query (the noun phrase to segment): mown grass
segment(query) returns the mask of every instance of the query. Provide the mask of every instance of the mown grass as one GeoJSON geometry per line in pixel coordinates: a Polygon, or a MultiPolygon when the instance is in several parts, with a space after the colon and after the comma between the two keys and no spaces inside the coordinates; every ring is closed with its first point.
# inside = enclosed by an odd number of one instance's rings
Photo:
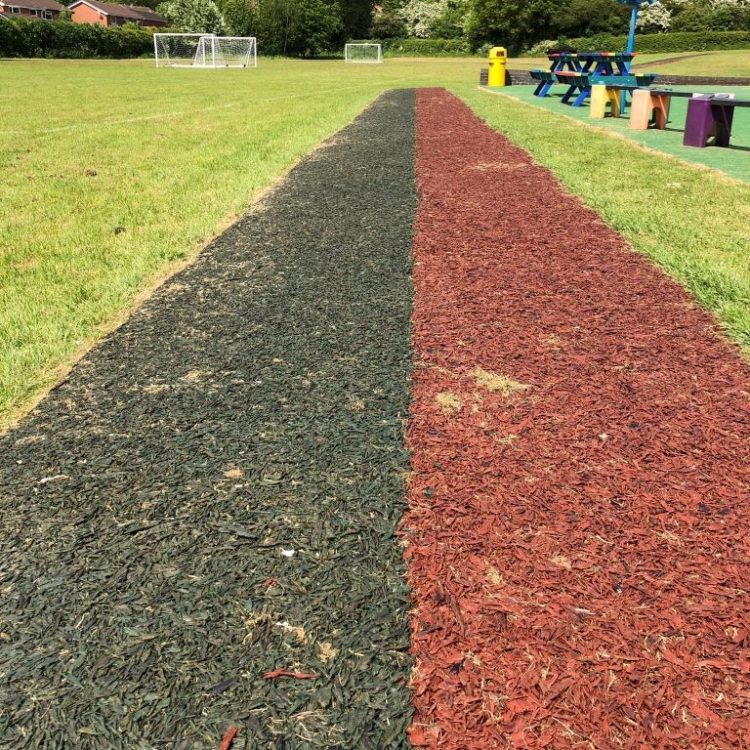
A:
{"type": "MultiPolygon", "coordinates": [[[[654,71],[662,74],[708,76],[743,77],[750,77],[750,50],[736,50],[734,51],[705,52],[689,59],[676,60],[672,62],[665,62],[654,68],[654,71]]],[[[660,56],[663,59],[683,57],[691,53],[676,54],[660,56]]],[[[636,63],[648,62],[646,55],[636,57],[636,63]]]]}
{"type": "Polygon", "coordinates": [[[750,186],[726,178],[712,171],[691,166],[669,157],[635,147],[625,141],[585,127],[562,116],[505,97],[457,89],[479,116],[515,143],[528,150],[538,162],[552,170],[567,189],[596,211],[640,252],[647,256],[690,290],[702,306],[716,314],[730,336],[750,352],[750,186]]]}
{"type": "Polygon", "coordinates": [[[383,66],[351,66],[339,61],[313,62],[262,59],[258,70],[156,70],[151,62],[0,61],[0,81],[5,116],[0,141],[0,426],[22,411],[38,393],[58,378],[72,358],[109,329],[141,290],[183,262],[249,204],[250,197],[326,137],[347,123],[383,90],[401,85],[431,85],[447,80],[477,80],[479,61],[469,60],[390,60],[383,66]]]}
{"type": "Polygon", "coordinates": [[[0,142],[0,427],[12,421],[55,381],[75,357],[116,323],[140,293],[181,264],[248,206],[249,199],[323,139],[347,123],[382,91],[392,87],[444,85],[466,99],[479,114],[526,148],[641,250],[686,284],[705,306],[717,313],[736,340],[750,345],[750,271],[747,251],[750,189],[586,129],[555,115],[477,91],[478,59],[391,59],[381,66],[349,66],[340,61],[263,60],[255,71],[155,70],[149,61],[114,62],[0,61],[0,84],[6,116],[0,142]]]}

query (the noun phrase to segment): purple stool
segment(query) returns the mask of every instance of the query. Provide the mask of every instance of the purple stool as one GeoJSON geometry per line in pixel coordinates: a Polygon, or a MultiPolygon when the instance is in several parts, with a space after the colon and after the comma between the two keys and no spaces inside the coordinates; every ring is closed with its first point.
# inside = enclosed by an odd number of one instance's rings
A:
{"type": "Polygon", "coordinates": [[[728,103],[720,106],[712,101],[712,94],[705,97],[697,97],[689,99],[683,145],[691,147],[705,148],[710,137],[715,137],[715,146],[728,147],[730,142],[734,111],[731,100],[722,100],[728,103]]]}

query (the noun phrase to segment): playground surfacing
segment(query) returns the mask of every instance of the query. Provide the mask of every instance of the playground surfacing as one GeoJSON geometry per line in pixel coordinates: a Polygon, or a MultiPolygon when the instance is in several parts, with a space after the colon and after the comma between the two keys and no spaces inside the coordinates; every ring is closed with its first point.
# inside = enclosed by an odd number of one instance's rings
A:
{"type": "Polygon", "coordinates": [[[749,368],[687,293],[640,256],[538,166],[443,90],[387,93],[350,126],[299,166],[262,206],[224,234],[88,357],[18,428],[0,439],[0,591],[0,745],[11,748],[212,748],[230,723],[240,728],[233,748],[427,748],[486,750],[497,748],[738,748],[750,744],[750,618],[745,601],[750,582],[749,368]],[[514,187],[499,203],[486,198],[511,175],[514,187]],[[562,238],[556,228],[579,216],[562,238]]]}
{"type": "Polygon", "coordinates": [[[750,469],[740,457],[750,449],[749,368],[681,288],[635,253],[592,212],[564,193],[552,175],[477,119],[458,100],[440,91],[418,92],[416,166],[420,198],[415,237],[412,418],[408,436],[413,470],[407,519],[409,578],[417,605],[412,624],[416,716],[411,735],[414,745],[435,748],[737,748],[750,740],[747,606],[750,469]],[[496,202],[486,200],[498,183],[512,179],[513,189],[496,202]]]}
{"type": "Polygon", "coordinates": [[[411,235],[416,200],[413,174],[414,92],[390,92],[299,166],[260,207],[212,243],[192,266],[174,277],[123,326],[86,357],[17,429],[0,439],[0,747],[48,750],[214,750],[229,724],[242,728],[232,750],[355,747],[374,750],[399,746],[409,720],[408,597],[399,542],[393,532],[405,508],[403,478],[409,463],[402,436],[408,408],[411,235]]]}
{"type": "MultiPolygon", "coordinates": [[[[486,89],[489,94],[507,95],[525,103],[542,108],[557,115],[563,115],[592,126],[601,128],[626,138],[638,144],[695,164],[699,164],[723,172],[729,176],[750,183],[750,110],[740,109],[736,111],[731,148],[710,147],[703,149],[687,148],[682,145],[683,132],[687,108],[687,99],[676,97],[672,100],[669,123],[666,130],[633,131],[629,128],[628,113],[620,118],[591,119],[588,105],[578,107],[562,104],[561,99],[564,90],[562,86],[554,87],[547,97],[534,97],[532,86],[517,85],[494,90],[486,89]]],[[[671,86],[674,91],[715,92],[717,88],[671,86]]],[[[735,94],[737,98],[750,99],[750,89],[735,87],[726,91],[735,94]]]]}

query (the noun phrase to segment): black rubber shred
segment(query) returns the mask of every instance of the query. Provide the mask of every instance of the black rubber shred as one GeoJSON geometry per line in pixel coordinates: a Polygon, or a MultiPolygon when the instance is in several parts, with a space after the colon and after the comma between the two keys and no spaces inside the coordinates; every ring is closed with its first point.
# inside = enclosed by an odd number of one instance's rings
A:
{"type": "Polygon", "coordinates": [[[403,510],[403,477],[408,463],[402,435],[408,407],[411,241],[416,199],[413,168],[414,92],[389,92],[295,170],[261,205],[211,244],[192,266],[172,278],[123,325],[87,356],[20,426],[0,440],[0,748],[88,749],[214,748],[226,727],[236,721],[246,748],[406,748],[405,729],[409,721],[408,594],[395,529],[403,510]],[[261,674],[277,668],[321,674],[318,680],[269,682],[261,674]]]}

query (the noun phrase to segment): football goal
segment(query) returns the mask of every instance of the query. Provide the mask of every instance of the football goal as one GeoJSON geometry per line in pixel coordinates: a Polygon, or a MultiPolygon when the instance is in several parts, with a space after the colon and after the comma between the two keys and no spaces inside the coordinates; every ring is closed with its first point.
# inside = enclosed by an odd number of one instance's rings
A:
{"type": "Polygon", "coordinates": [[[202,34],[155,33],[154,38],[154,46],[156,67],[217,68],[248,68],[257,66],[257,43],[255,37],[231,37],[202,34]]]}
{"type": "Polygon", "coordinates": [[[353,43],[345,45],[345,62],[354,63],[383,63],[382,45],[378,44],[364,43],[353,43]]]}

